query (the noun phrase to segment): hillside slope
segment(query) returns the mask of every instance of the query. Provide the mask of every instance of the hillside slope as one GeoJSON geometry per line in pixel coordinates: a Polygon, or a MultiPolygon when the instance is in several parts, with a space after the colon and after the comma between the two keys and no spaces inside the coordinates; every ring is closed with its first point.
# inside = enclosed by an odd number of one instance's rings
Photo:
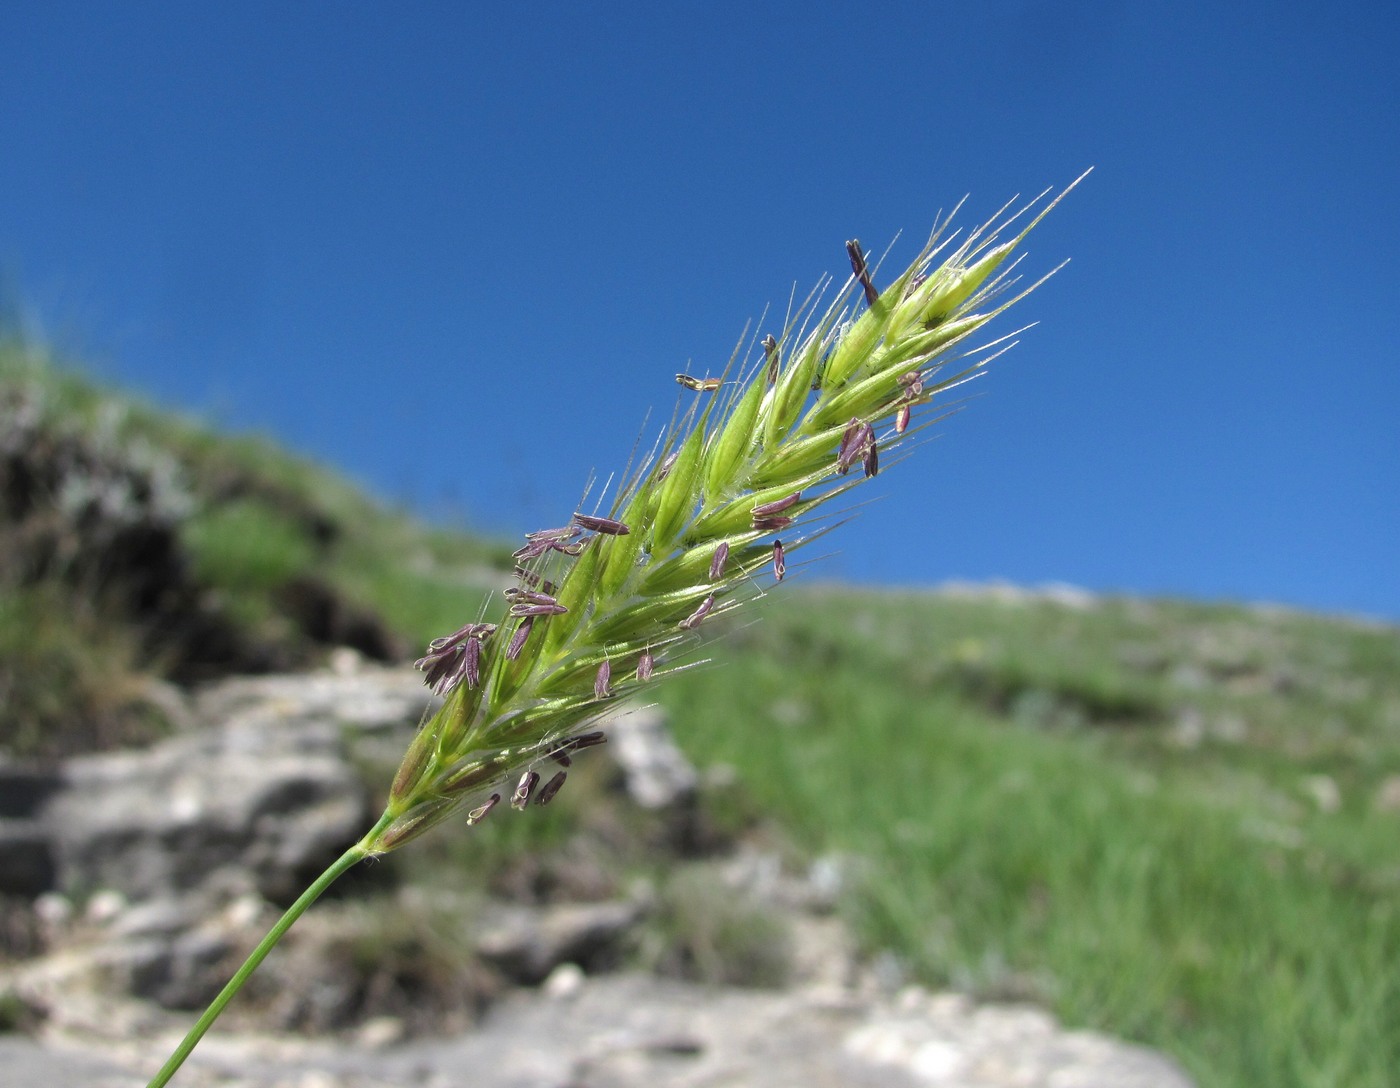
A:
{"type": "Polygon", "coordinates": [[[0,342],[0,704],[0,751],[46,757],[140,740],[165,730],[159,682],[191,683],[233,673],[270,671],[307,665],[328,647],[345,644],[379,661],[400,659],[476,607],[507,561],[505,549],[466,535],[427,527],[366,497],[348,481],[259,437],[227,435],[104,388],[53,362],[43,350],[13,339],[0,342]]]}

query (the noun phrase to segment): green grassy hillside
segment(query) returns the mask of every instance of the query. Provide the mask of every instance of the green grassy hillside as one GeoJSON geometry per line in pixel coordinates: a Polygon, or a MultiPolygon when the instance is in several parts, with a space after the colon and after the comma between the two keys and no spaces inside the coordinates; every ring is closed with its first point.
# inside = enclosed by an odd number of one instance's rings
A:
{"type": "MultiPolygon", "coordinates": [[[[1124,598],[858,591],[793,580],[750,606],[705,651],[714,661],[657,686],[680,741],[698,763],[732,766],[750,801],[807,855],[841,859],[850,916],[871,950],[891,950],[911,977],[991,997],[1036,999],[1068,1019],[1166,1048],[1208,1086],[1385,1086],[1400,1067],[1400,632],[1392,627],[1273,610],[1124,598]]],[[[417,524],[369,500],[346,482],[259,439],[225,437],[58,371],[39,352],[12,341],[0,350],[0,750],[42,756],[144,739],[164,729],[151,681],[189,682],[228,671],[302,666],[338,642],[394,659],[474,616],[508,549],[417,524]]],[[[472,835],[508,854],[557,840],[568,794],[547,820],[489,822],[472,835]]]]}
{"type": "Polygon", "coordinates": [[[463,534],[429,527],[371,500],[345,479],[255,436],[229,436],[107,389],[53,362],[41,348],[0,338],[0,706],[0,748],[14,755],[46,757],[149,738],[165,729],[155,681],[194,682],[225,674],[307,666],[329,647],[347,644],[378,660],[402,659],[476,607],[508,562],[507,549],[463,534]]]}
{"type": "Polygon", "coordinates": [[[991,997],[1036,999],[1075,1024],[1096,1026],[1157,1045],[1176,1055],[1207,1085],[1386,1085],[1400,1068],[1400,632],[1393,628],[1277,611],[1134,599],[1061,602],[1024,595],[953,596],[821,588],[769,597],[754,607],[762,619],[714,645],[715,667],[677,677],[660,695],[695,758],[732,764],[759,802],[813,851],[847,858],[853,882],[848,905],[870,947],[895,949],[913,976],[991,997]]]}

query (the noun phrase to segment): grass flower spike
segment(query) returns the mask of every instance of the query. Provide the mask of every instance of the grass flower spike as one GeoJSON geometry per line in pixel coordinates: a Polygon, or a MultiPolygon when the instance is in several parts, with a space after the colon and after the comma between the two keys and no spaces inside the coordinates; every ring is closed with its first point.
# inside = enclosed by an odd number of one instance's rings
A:
{"type": "Polygon", "coordinates": [[[602,514],[575,513],[570,526],[528,533],[500,637],[491,624],[471,624],[433,644],[418,665],[447,701],[420,733],[399,770],[383,820],[361,843],[367,855],[394,849],[463,808],[476,812],[484,799],[539,764],[573,750],[576,737],[616,711],[616,702],[660,679],[711,619],[740,604],[765,579],[782,580],[789,555],[829,527],[820,517],[829,503],[879,471],[880,460],[921,429],[911,425],[913,412],[969,378],[1009,343],[1002,339],[970,353],[962,345],[1035,285],[1008,298],[1012,252],[1055,201],[1008,241],[999,241],[1008,223],[993,222],[974,232],[939,262],[946,222],[911,266],[880,291],[858,241],[846,243],[853,275],[824,314],[761,340],[759,358],[720,378],[676,376],[686,392],[671,428],[602,514]],[[966,364],[951,375],[941,373],[949,357],[966,364]]]}
{"type": "Polygon", "coordinates": [[[888,465],[901,446],[941,416],[937,400],[1011,345],[1006,337],[968,348],[986,324],[1044,281],[1016,290],[1014,251],[1029,232],[1074,185],[1057,196],[995,219],[959,241],[943,221],[916,260],[884,286],[857,241],[846,242],[852,275],[826,310],[804,307],[779,334],[764,335],[752,355],[716,378],[679,374],[680,405],[656,446],[628,475],[606,510],[575,513],[567,526],[527,533],[502,615],[434,640],[416,664],[443,703],[416,735],[400,765],[380,821],[296,902],[225,988],[151,1085],[164,1085],[232,995],[296,918],[342,873],[364,858],[385,854],[460,813],[467,825],[546,803],[564,786],[573,755],[606,739],[599,726],[626,700],[678,669],[712,622],[786,575],[791,555],[832,527],[833,503],[888,465]],[[1003,241],[1017,220],[1039,208],[1027,225],[1003,241]]]}

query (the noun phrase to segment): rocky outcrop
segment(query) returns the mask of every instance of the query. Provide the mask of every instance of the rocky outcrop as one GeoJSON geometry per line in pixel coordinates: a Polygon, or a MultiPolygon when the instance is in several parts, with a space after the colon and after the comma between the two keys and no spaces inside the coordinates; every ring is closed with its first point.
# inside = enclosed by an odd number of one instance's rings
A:
{"type": "Polygon", "coordinates": [[[209,724],[146,749],[73,758],[64,766],[62,787],[48,804],[46,815],[55,857],[57,886],[66,893],[113,889],[133,902],[197,891],[222,872],[248,875],[256,891],[273,902],[288,903],[322,870],[361,835],[372,819],[369,794],[350,762],[348,731],[369,736],[410,726],[425,702],[421,686],[401,670],[367,670],[235,680],[212,687],[195,701],[191,717],[209,724]]]}

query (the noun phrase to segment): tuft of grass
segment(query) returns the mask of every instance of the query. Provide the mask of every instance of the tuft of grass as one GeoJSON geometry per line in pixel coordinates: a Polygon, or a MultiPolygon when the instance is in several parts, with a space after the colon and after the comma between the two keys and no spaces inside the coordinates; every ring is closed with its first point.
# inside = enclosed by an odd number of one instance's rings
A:
{"type": "Polygon", "coordinates": [[[82,604],[46,585],[0,591],[0,750],[18,757],[53,760],[76,751],[94,751],[147,743],[168,733],[169,725],[156,703],[147,696],[148,675],[141,666],[140,632],[106,621],[82,604]]]}
{"type": "Polygon", "coordinates": [[[701,863],[678,868],[664,883],[659,898],[657,914],[651,923],[661,949],[654,967],[671,974],[709,984],[759,988],[779,987],[791,976],[792,960],[789,927],[776,909],[728,886],[717,865],[701,863]]]}

